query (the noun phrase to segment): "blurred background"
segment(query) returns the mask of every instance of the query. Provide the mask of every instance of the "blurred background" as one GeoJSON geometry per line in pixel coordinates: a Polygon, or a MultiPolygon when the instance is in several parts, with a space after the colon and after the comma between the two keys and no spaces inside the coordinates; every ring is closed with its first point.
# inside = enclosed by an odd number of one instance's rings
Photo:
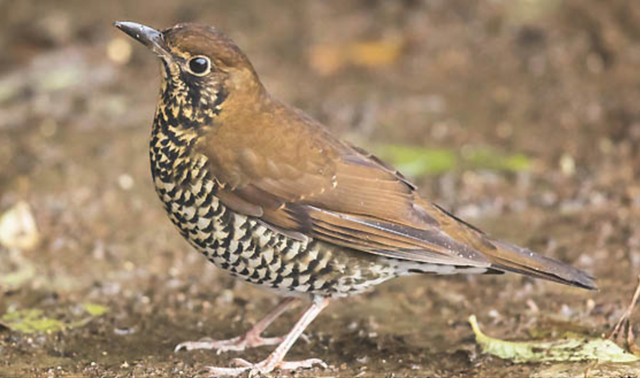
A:
{"type": "MultiPolygon", "coordinates": [[[[428,376],[432,377],[531,376],[581,376],[589,363],[516,365],[480,354],[465,319],[475,313],[488,333],[498,337],[526,338],[572,331],[595,336],[609,332],[631,296],[640,266],[640,3],[626,0],[500,0],[469,2],[464,0],[259,1],[3,1],[0,9],[0,377],[101,376],[193,376],[205,365],[227,365],[234,356],[258,362],[268,354],[268,348],[219,355],[205,351],[172,353],[177,342],[205,337],[228,338],[240,334],[278,301],[270,293],[236,282],[193,251],[172,227],[154,193],[149,173],[148,140],[159,84],[158,61],[147,50],[112,27],[114,20],[131,20],[162,29],[187,20],[212,25],[227,32],[247,54],[270,92],[321,120],[336,134],[371,150],[410,176],[423,195],[494,235],[571,263],[598,276],[601,291],[593,293],[515,276],[410,277],[392,281],[367,294],[336,302],[307,331],[309,343],[298,341],[288,358],[322,357],[333,369],[295,373],[299,376],[428,376]]],[[[301,308],[274,324],[271,336],[289,331],[301,308]]],[[[627,365],[624,373],[630,376],[640,371],[637,365],[627,365]]]]}

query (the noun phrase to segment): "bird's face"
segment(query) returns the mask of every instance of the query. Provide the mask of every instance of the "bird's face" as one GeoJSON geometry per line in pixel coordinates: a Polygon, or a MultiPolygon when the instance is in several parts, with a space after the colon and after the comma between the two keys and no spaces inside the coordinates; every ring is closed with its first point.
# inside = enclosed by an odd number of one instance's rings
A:
{"type": "Polygon", "coordinates": [[[230,94],[237,94],[261,88],[258,78],[249,61],[232,40],[214,28],[193,24],[179,24],[171,28],[160,31],[143,25],[131,22],[116,22],[116,27],[151,49],[162,61],[162,79],[161,100],[168,108],[174,108],[176,113],[192,121],[183,124],[211,122],[213,118],[221,113],[230,94]]]}

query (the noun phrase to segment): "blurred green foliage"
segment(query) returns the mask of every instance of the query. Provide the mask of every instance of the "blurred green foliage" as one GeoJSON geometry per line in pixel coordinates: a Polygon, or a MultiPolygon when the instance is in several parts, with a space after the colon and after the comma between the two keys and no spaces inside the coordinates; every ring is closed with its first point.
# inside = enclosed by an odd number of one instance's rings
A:
{"type": "Polygon", "coordinates": [[[87,324],[96,317],[101,316],[108,312],[108,308],[101,305],[90,303],[84,303],[81,308],[90,315],[74,321],[66,322],[46,316],[42,309],[35,309],[10,310],[0,318],[0,324],[14,331],[25,333],[47,333],[63,331],[67,329],[75,328],[83,326],[87,324]]]}
{"type": "Polygon", "coordinates": [[[523,154],[504,155],[490,148],[473,148],[463,154],[458,154],[452,150],[387,144],[375,146],[374,150],[379,157],[389,162],[401,172],[412,177],[419,177],[444,173],[456,169],[489,170],[508,172],[518,172],[530,170],[531,160],[523,154]]]}

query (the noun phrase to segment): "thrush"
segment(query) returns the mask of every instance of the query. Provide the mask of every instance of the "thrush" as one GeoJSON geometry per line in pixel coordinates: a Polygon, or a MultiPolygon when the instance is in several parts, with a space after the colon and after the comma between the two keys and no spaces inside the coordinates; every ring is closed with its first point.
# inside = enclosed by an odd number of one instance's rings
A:
{"type": "Polygon", "coordinates": [[[341,141],[330,134],[324,126],[303,112],[272,97],[266,90],[249,60],[230,38],[215,28],[185,23],[160,31],[134,22],[116,22],[115,26],[149,48],[160,58],[162,81],[150,139],[151,171],[156,190],[171,220],[185,239],[218,267],[239,279],[274,291],[285,297],[276,309],[242,336],[227,340],[206,340],[181,343],[176,349],[242,350],[263,345],[279,345],[265,360],[254,364],[240,359],[234,360],[236,367],[207,367],[212,375],[237,375],[246,372],[265,374],[277,368],[287,370],[326,364],[318,359],[289,362],[284,357],[303,331],[333,299],[357,294],[394,277],[418,274],[471,274],[512,272],[588,289],[597,288],[591,275],[563,263],[506,242],[498,241],[419,195],[417,187],[399,172],[364,150],[341,141]],[[311,298],[311,305],[285,337],[263,338],[261,333],[298,298],[311,298]]]}

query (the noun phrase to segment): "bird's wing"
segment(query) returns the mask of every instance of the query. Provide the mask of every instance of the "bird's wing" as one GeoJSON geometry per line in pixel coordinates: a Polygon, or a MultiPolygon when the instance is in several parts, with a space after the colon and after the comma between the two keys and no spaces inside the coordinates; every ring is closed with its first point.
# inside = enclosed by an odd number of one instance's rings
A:
{"type": "Polygon", "coordinates": [[[455,224],[437,208],[419,198],[413,185],[400,175],[369,154],[340,142],[307,118],[300,118],[301,125],[280,132],[280,138],[257,137],[245,132],[241,148],[228,148],[224,146],[237,145],[232,130],[219,132],[205,146],[204,152],[209,159],[210,168],[220,185],[217,194],[223,203],[238,212],[259,218],[270,227],[293,237],[308,236],[342,246],[383,256],[429,263],[479,267],[490,267],[490,260],[479,251],[493,247],[478,233],[465,227],[455,228],[455,224]],[[299,133],[293,142],[285,140],[287,133],[299,133]]]}
{"type": "Polygon", "coordinates": [[[327,133],[321,126],[300,113],[289,113],[289,125],[276,130],[269,120],[278,121],[277,113],[257,122],[267,130],[234,130],[243,127],[246,123],[227,124],[211,135],[200,150],[208,157],[210,168],[219,184],[217,194],[221,201],[237,212],[258,218],[269,227],[295,238],[311,237],[348,248],[388,257],[426,263],[488,268],[494,271],[511,271],[582,287],[595,288],[595,284],[589,275],[560,262],[540,256],[526,249],[495,241],[477,229],[435,205],[419,197],[414,186],[401,175],[364,151],[344,144],[327,133]],[[243,139],[240,144],[236,139],[240,134],[243,139]]]}

